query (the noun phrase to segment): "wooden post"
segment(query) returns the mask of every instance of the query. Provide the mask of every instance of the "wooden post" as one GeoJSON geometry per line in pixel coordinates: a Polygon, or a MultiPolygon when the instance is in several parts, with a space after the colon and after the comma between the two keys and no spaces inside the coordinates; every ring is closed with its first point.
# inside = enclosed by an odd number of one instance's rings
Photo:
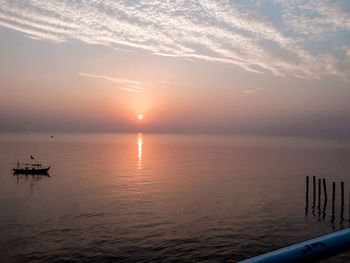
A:
{"type": "Polygon", "coordinates": [[[309,176],[306,176],[306,201],[308,204],[309,190],[309,176]]]}
{"type": "Polygon", "coordinates": [[[321,180],[319,177],[318,182],[318,216],[320,216],[321,212],[321,180]]]}
{"type": "Polygon", "coordinates": [[[324,204],[323,208],[322,217],[324,219],[326,215],[327,201],[328,201],[327,194],[326,181],[323,177],[323,181],[324,195],[324,204]]]}
{"type": "MultiPolygon", "coordinates": [[[[305,211],[305,216],[309,215],[308,214],[309,197],[309,176],[306,176],[306,197],[305,195],[306,200],[305,211]]],[[[350,216],[349,219],[350,221],[350,216]]]]}
{"type": "Polygon", "coordinates": [[[345,182],[341,181],[341,220],[343,220],[344,216],[344,183],[345,182]]]}
{"type": "Polygon", "coordinates": [[[335,182],[333,182],[332,189],[333,187],[332,192],[332,221],[331,219],[332,223],[334,221],[335,205],[335,189],[336,191],[335,187],[336,189],[335,184],[335,182]]]}
{"type": "Polygon", "coordinates": [[[323,183],[324,193],[324,201],[326,204],[327,200],[327,194],[326,181],[327,180],[323,179],[323,183]]]}
{"type": "Polygon", "coordinates": [[[313,177],[313,203],[315,203],[316,195],[316,179],[314,175],[313,177]]]}
{"type": "Polygon", "coordinates": [[[315,208],[316,192],[316,178],[317,177],[313,176],[313,200],[312,209],[312,213],[315,217],[315,208]]]}
{"type": "Polygon", "coordinates": [[[343,208],[344,204],[344,183],[345,182],[341,181],[341,205],[343,208]]]}

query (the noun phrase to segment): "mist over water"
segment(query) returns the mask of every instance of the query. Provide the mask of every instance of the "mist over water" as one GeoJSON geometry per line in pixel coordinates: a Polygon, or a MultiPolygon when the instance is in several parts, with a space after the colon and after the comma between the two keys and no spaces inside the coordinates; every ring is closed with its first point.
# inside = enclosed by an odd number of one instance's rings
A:
{"type": "MultiPolygon", "coordinates": [[[[288,245],[348,227],[348,200],[350,165],[350,142],[295,138],[217,135],[139,134],[56,134],[51,139],[50,134],[39,133],[35,134],[0,134],[0,245],[5,262],[144,262],[159,261],[212,262],[234,262],[288,245]],[[308,213],[305,215],[305,176],[326,178],[328,190],[328,205],[324,215],[318,212],[317,204],[312,212],[312,184],[310,188],[308,213]],[[17,160],[23,161],[31,154],[44,164],[50,165],[50,177],[13,176],[11,170],[17,160]],[[332,181],[337,183],[335,219],[331,218],[330,190],[332,181]],[[345,182],[345,220],[340,219],[340,180],[345,182]]],[[[342,262],[350,260],[349,252],[323,262],[342,262]]]]}

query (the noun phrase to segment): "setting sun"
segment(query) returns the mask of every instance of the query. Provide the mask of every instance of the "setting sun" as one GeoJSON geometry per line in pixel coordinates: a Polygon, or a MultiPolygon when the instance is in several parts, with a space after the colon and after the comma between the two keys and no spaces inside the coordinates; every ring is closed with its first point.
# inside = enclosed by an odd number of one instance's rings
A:
{"type": "Polygon", "coordinates": [[[138,117],[139,120],[142,120],[143,119],[143,115],[141,114],[139,114],[138,117]]]}

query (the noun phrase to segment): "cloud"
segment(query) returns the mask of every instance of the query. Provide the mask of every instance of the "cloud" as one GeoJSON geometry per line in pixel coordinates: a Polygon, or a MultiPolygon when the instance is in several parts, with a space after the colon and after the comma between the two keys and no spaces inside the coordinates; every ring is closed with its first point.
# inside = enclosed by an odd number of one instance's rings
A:
{"type": "Polygon", "coordinates": [[[90,73],[78,72],[78,74],[85,77],[98,79],[110,81],[115,83],[124,84],[131,84],[140,85],[144,85],[146,84],[138,81],[136,81],[127,79],[117,78],[113,78],[108,76],[92,74],[90,73]]]}
{"type": "Polygon", "coordinates": [[[122,78],[116,78],[108,76],[89,73],[81,72],[77,72],[77,74],[84,77],[89,78],[105,81],[114,83],[120,89],[124,91],[126,91],[134,93],[141,93],[145,91],[146,89],[155,88],[160,88],[169,87],[171,84],[171,82],[163,80],[156,81],[155,83],[147,83],[139,81],[122,78]]]}
{"type": "Polygon", "coordinates": [[[126,91],[134,93],[141,93],[142,91],[138,89],[133,89],[121,87],[120,89],[126,91]]]}
{"type": "Polygon", "coordinates": [[[229,1],[200,0],[188,1],[164,1],[158,0],[150,1],[142,0],[130,2],[108,0],[102,1],[92,0],[72,1],[66,0],[58,1],[30,0],[26,1],[12,0],[0,0],[0,26],[19,31],[31,37],[43,40],[59,42],[76,40],[91,44],[105,45],[124,52],[142,50],[156,55],[235,65],[247,71],[263,74],[272,74],[278,76],[293,76],[303,78],[320,78],[326,75],[334,75],[349,80],[350,61],[347,57],[338,55],[337,48],[348,45],[348,40],[341,38],[350,31],[350,13],[345,11],[341,0],[329,1],[263,0],[252,6],[252,1],[246,1],[240,4],[229,1]],[[276,11],[274,16],[269,16],[266,5],[270,5],[281,12],[276,11]]]}
{"type": "Polygon", "coordinates": [[[102,80],[112,82],[116,84],[122,90],[135,93],[142,93],[145,89],[148,84],[138,81],[131,80],[127,79],[117,78],[113,78],[108,76],[92,74],[90,73],[78,72],[78,74],[84,77],[102,80]]]}
{"type": "Polygon", "coordinates": [[[242,93],[252,95],[254,95],[262,89],[260,88],[256,88],[254,89],[250,89],[242,90],[242,93]]]}
{"type": "Polygon", "coordinates": [[[343,10],[343,1],[301,1],[303,2],[292,0],[274,0],[281,5],[284,11],[283,16],[286,25],[298,33],[304,35],[309,39],[320,38],[326,37],[331,33],[343,30],[350,31],[350,13],[343,10]]]}

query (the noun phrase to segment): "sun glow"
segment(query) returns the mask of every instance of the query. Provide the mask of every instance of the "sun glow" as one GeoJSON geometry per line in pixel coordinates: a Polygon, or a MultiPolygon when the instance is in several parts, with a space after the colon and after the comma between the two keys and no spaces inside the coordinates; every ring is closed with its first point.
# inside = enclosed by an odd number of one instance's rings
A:
{"type": "Polygon", "coordinates": [[[138,117],[139,120],[142,120],[143,119],[143,115],[141,114],[139,114],[138,117]]]}
{"type": "Polygon", "coordinates": [[[143,142],[142,137],[142,133],[139,133],[138,136],[138,144],[137,142],[138,146],[138,169],[142,169],[142,148],[143,142]]]}

